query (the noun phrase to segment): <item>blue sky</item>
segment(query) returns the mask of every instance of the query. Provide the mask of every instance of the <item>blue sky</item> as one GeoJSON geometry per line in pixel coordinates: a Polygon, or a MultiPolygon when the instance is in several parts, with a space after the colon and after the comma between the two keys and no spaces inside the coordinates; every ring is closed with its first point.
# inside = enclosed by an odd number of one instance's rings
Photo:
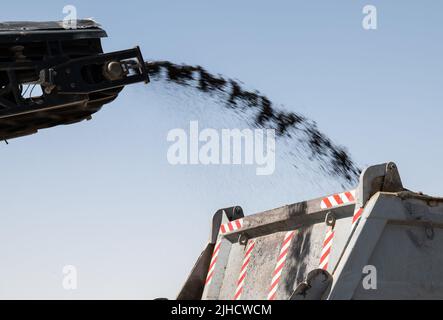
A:
{"type": "MultiPolygon", "coordinates": [[[[10,141],[10,145],[0,145],[2,172],[0,215],[0,298],[151,298],[161,296],[174,297],[208,238],[210,218],[216,209],[234,204],[242,205],[248,214],[319,195],[314,187],[303,190],[303,173],[287,172],[288,166],[281,163],[274,178],[257,177],[247,168],[171,167],[166,161],[166,135],[169,129],[186,126],[194,118],[209,126],[219,121],[205,111],[205,100],[181,105],[182,96],[173,97],[156,84],[127,87],[118,100],[106,107],[89,122],[46,130],[36,135],[10,141]],[[62,267],[69,264],[78,266],[78,290],[68,292],[62,288],[62,267]]],[[[336,142],[347,147],[356,162],[363,166],[392,160],[398,164],[405,185],[410,189],[436,195],[443,195],[441,163],[443,150],[441,141],[443,53],[441,15],[443,4],[436,1],[277,1],[126,1],[123,8],[122,2],[102,1],[39,1],[6,2],[0,12],[0,20],[59,20],[63,18],[62,9],[65,4],[75,4],[80,17],[93,17],[101,23],[110,36],[103,41],[106,52],[140,45],[146,58],[204,65],[208,70],[242,80],[248,88],[260,90],[273,100],[316,121],[320,129],[336,142]],[[378,8],[378,30],[368,32],[361,27],[362,9],[368,3],[378,8]]],[[[321,192],[337,192],[334,181],[321,184],[321,192]]],[[[224,123],[234,122],[229,115],[220,115],[224,123]]]]}

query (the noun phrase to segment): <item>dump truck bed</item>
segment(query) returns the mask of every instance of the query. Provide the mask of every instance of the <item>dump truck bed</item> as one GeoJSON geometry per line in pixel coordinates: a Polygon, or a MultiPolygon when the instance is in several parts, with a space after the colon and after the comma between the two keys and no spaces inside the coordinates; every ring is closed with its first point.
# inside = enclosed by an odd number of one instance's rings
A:
{"type": "Polygon", "coordinates": [[[260,299],[264,300],[347,299],[443,299],[443,277],[440,272],[443,259],[443,199],[411,192],[403,188],[396,166],[390,163],[368,168],[363,174],[356,189],[311,200],[244,217],[241,210],[221,210],[214,215],[211,239],[199,259],[179,295],[177,299],[232,299],[239,300],[260,299]]]}

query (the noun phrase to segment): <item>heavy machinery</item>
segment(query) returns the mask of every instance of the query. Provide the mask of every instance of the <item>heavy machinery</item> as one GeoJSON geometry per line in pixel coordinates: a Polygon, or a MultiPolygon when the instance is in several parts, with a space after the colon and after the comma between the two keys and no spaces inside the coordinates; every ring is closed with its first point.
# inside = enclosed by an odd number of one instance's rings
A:
{"type": "Polygon", "coordinates": [[[88,119],[104,105],[114,100],[125,85],[140,82],[149,82],[148,74],[139,47],[111,53],[103,53],[101,38],[106,37],[106,33],[94,20],[78,20],[68,28],[63,22],[8,22],[0,23],[0,141],[34,133],[41,129],[63,124],[69,124],[88,119]]]}
{"type": "Polygon", "coordinates": [[[357,189],[290,205],[245,217],[240,206],[219,210],[213,217],[211,235],[209,242],[197,261],[177,298],[182,300],[193,299],[263,299],[274,300],[341,299],[443,299],[443,277],[441,269],[443,262],[443,199],[409,191],[403,187],[396,165],[393,162],[369,167],[362,173],[357,189]]]}
{"type": "MultiPolygon", "coordinates": [[[[239,206],[219,210],[213,217],[210,240],[197,261],[177,298],[181,300],[196,299],[276,299],[295,300],[318,299],[443,299],[443,277],[440,272],[443,261],[443,199],[409,191],[403,187],[396,165],[392,162],[366,168],[356,189],[290,205],[245,217],[239,206]]],[[[0,23],[0,141],[35,133],[41,129],[63,124],[69,124],[88,119],[104,105],[114,100],[126,84],[149,81],[148,72],[139,48],[103,54],[101,39],[107,35],[93,20],[78,20],[75,29],[65,28],[63,22],[14,22],[0,23]]]]}

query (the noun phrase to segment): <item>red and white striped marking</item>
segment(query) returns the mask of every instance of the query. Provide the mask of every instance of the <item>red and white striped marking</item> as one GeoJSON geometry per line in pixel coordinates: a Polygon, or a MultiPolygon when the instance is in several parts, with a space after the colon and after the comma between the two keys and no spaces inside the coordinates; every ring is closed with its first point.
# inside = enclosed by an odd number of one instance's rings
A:
{"type": "Polygon", "coordinates": [[[329,261],[329,257],[330,257],[333,240],[335,233],[335,232],[332,227],[328,227],[328,230],[325,237],[323,244],[323,248],[320,257],[320,261],[319,268],[325,270],[327,270],[329,261]]]}
{"type": "Polygon", "coordinates": [[[205,285],[209,285],[213,277],[214,273],[215,267],[220,249],[221,245],[221,240],[219,239],[216,243],[214,249],[210,264],[207,276],[205,283],[205,285]]]}
{"type": "MultiPolygon", "coordinates": [[[[221,239],[218,239],[215,245],[208,272],[206,280],[205,285],[209,285],[210,284],[213,277],[215,268],[217,261],[218,256],[220,249],[221,243],[221,239]]],[[[243,225],[243,219],[239,219],[221,225],[220,228],[219,232],[221,235],[241,229],[243,225]]]]}
{"type": "Polygon", "coordinates": [[[353,191],[349,191],[337,194],[332,195],[323,199],[322,200],[320,205],[321,209],[326,209],[335,207],[354,202],[355,200],[355,190],[351,190],[353,191]]]}
{"type": "Polygon", "coordinates": [[[244,284],[247,272],[248,267],[255,244],[255,240],[249,240],[249,241],[246,247],[246,250],[241,268],[239,277],[237,282],[237,286],[234,297],[234,300],[238,300],[240,299],[243,292],[244,284]]]}
{"type": "Polygon", "coordinates": [[[275,269],[273,273],[273,277],[271,283],[271,285],[267,299],[270,300],[275,300],[276,298],[277,291],[281,277],[282,273],[291,243],[293,238],[295,234],[295,231],[291,231],[286,233],[284,240],[282,244],[275,269]]]}
{"type": "Polygon", "coordinates": [[[238,219],[221,225],[220,228],[220,232],[221,234],[225,234],[231,232],[236,231],[242,228],[243,226],[243,217],[242,219],[238,219]]]}
{"type": "Polygon", "coordinates": [[[361,217],[362,214],[364,210],[364,208],[359,208],[355,210],[353,217],[352,224],[352,228],[354,228],[354,227],[357,223],[361,217]]]}
{"type": "MultiPolygon", "coordinates": [[[[205,285],[209,285],[210,284],[213,277],[216,264],[221,244],[221,239],[218,239],[215,245],[208,272],[206,280],[205,285]]],[[[243,225],[243,219],[239,219],[221,225],[219,231],[221,235],[241,229],[243,225]]]]}

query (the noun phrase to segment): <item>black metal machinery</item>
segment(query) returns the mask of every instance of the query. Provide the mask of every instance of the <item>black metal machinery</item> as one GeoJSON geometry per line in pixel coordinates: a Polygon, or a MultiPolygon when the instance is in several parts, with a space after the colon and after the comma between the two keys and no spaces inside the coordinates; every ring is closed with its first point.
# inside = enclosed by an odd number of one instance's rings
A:
{"type": "Polygon", "coordinates": [[[109,53],[103,53],[101,38],[106,37],[106,32],[92,20],[78,20],[75,29],[65,29],[62,22],[12,22],[0,23],[0,141],[35,133],[41,129],[63,124],[69,124],[88,119],[104,105],[114,100],[125,85],[141,82],[149,82],[149,78],[142,55],[138,47],[131,49],[109,53]]]}

